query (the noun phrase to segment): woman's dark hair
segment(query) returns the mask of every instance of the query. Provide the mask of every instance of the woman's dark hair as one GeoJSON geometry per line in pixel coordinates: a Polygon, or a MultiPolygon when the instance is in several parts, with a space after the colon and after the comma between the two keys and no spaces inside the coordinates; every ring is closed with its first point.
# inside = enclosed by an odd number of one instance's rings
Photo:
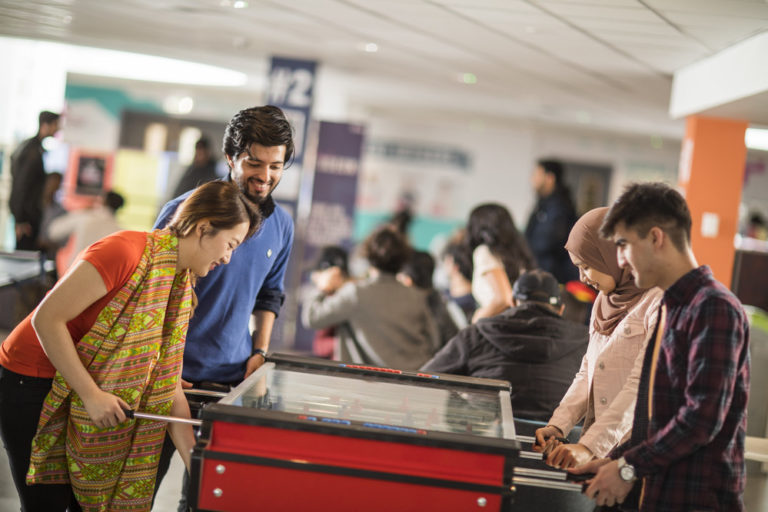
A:
{"type": "Polygon", "coordinates": [[[411,253],[411,249],[405,237],[393,227],[390,225],[385,225],[378,228],[363,242],[362,249],[362,254],[370,263],[375,268],[382,272],[394,274],[401,270],[404,264],[409,258],[411,253]]]}
{"type": "Polygon", "coordinates": [[[487,245],[493,254],[502,260],[510,283],[514,283],[522,269],[529,270],[536,268],[535,261],[525,239],[517,229],[509,212],[504,206],[492,203],[486,203],[476,207],[471,211],[467,227],[467,243],[473,252],[479,245],[487,245]]]}
{"type": "Polygon", "coordinates": [[[212,236],[222,229],[230,229],[244,222],[250,223],[246,238],[251,237],[260,226],[262,219],[261,214],[242,193],[235,183],[222,181],[213,181],[197,187],[179,206],[167,227],[180,239],[191,235],[198,223],[202,221],[208,221],[213,229],[212,236]]]}
{"type": "Polygon", "coordinates": [[[412,251],[411,257],[405,263],[400,272],[410,277],[416,287],[423,289],[433,289],[433,277],[435,265],[435,261],[429,252],[421,251],[412,251]]]}
{"type": "Polygon", "coordinates": [[[288,167],[293,156],[294,150],[293,134],[291,126],[280,108],[270,105],[254,107],[239,111],[227,124],[223,141],[223,152],[234,160],[241,154],[248,151],[254,143],[269,147],[284,145],[286,146],[284,167],[288,167]]]}

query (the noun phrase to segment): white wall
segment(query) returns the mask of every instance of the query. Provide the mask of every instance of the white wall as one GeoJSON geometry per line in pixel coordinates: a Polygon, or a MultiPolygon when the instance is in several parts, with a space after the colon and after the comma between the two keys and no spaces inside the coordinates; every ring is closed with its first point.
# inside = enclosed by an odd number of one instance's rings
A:
{"type": "Polygon", "coordinates": [[[582,128],[554,127],[524,122],[506,123],[491,120],[415,122],[379,117],[367,120],[367,136],[374,139],[389,140],[419,141],[457,147],[472,155],[473,171],[467,179],[465,203],[462,207],[466,215],[477,203],[493,201],[501,203],[508,207],[519,227],[523,229],[534,203],[534,197],[530,184],[530,174],[537,159],[543,157],[554,157],[588,163],[611,165],[614,170],[609,199],[615,199],[627,181],[657,179],[674,184],[676,180],[680,141],[632,135],[592,131],[582,128]]]}

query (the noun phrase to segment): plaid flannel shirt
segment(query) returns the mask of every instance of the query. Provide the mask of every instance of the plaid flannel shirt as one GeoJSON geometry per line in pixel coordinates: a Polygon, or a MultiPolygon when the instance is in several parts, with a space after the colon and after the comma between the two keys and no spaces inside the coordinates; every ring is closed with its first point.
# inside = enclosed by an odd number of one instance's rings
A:
{"type": "Polygon", "coordinates": [[[666,291],[662,300],[667,308],[666,328],[661,342],[652,394],[653,418],[648,419],[648,388],[655,333],[648,345],[639,387],[631,440],[613,450],[612,458],[624,457],[645,481],[641,511],[744,511],[742,496],[746,477],[744,450],[749,376],[748,323],[739,299],[713,278],[710,268],[703,266],[689,272],[666,291]]]}

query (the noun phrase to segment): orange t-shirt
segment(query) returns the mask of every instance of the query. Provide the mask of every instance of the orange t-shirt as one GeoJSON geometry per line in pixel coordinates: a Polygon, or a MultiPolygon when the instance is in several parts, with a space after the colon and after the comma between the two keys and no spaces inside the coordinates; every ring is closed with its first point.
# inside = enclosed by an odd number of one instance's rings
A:
{"type": "MultiPolygon", "coordinates": [[[[69,332],[75,342],[79,341],[92,327],[101,311],[128,280],[137,267],[146,245],[147,234],[143,232],[129,231],[121,231],[108,236],[93,244],[82,252],[74,262],[73,267],[81,259],[91,263],[98,271],[107,289],[107,294],[87,308],[76,317],[66,323],[69,332]]],[[[14,329],[0,346],[0,365],[13,372],[24,375],[45,378],[53,378],[56,370],[46,355],[38,339],[31,322],[34,310],[14,329]]]]}

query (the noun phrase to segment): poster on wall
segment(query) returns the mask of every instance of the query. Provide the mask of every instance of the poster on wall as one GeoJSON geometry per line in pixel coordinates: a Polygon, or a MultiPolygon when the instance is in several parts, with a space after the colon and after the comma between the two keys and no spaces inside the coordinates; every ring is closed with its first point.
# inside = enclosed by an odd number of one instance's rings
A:
{"type": "Polygon", "coordinates": [[[112,187],[112,179],[114,156],[111,152],[95,152],[73,148],[70,153],[68,166],[64,179],[64,205],[69,210],[79,209],[90,206],[100,194],[112,187]]]}
{"type": "Polygon", "coordinates": [[[100,195],[104,188],[107,158],[102,156],[81,155],[77,164],[75,193],[81,195],[100,195]]]}
{"type": "MultiPolygon", "coordinates": [[[[365,127],[359,125],[344,123],[320,122],[318,128],[318,142],[314,178],[312,186],[312,201],[305,233],[300,242],[303,247],[294,253],[302,255],[295,260],[300,266],[297,272],[300,276],[299,296],[304,297],[311,292],[310,274],[317,257],[325,246],[339,246],[348,251],[353,248],[354,219],[365,127]]],[[[297,309],[294,345],[295,350],[309,351],[313,349],[314,331],[303,329],[300,320],[301,313],[299,305],[297,309]]],[[[328,355],[318,353],[315,349],[315,355],[328,355]]]]}
{"type": "Polygon", "coordinates": [[[413,218],[409,231],[411,242],[417,249],[428,250],[435,237],[448,237],[457,227],[465,222],[463,215],[470,208],[467,204],[466,187],[472,165],[470,155],[459,148],[442,146],[431,143],[409,142],[390,140],[373,140],[366,144],[364,172],[361,176],[355,221],[355,240],[362,240],[374,228],[397,212],[407,208],[412,212],[413,218]]]}

